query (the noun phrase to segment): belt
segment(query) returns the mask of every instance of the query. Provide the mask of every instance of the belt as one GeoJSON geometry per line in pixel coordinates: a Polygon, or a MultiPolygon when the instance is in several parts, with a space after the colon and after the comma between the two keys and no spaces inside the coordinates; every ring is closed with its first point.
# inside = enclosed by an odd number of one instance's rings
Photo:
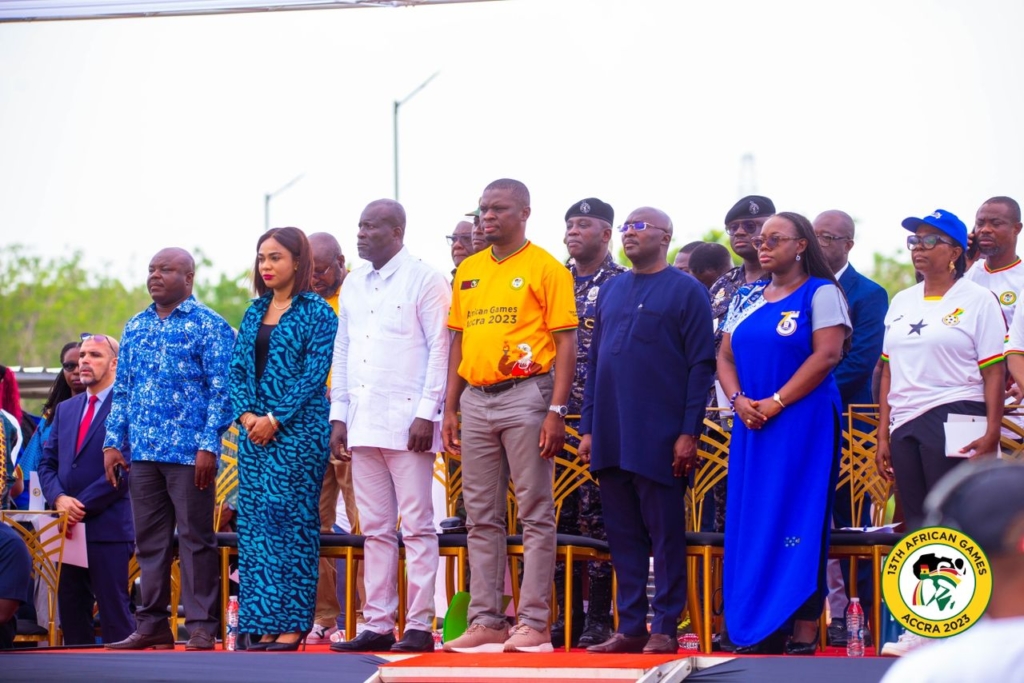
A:
{"type": "Polygon", "coordinates": [[[485,394],[499,394],[511,389],[517,385],[537,378],[547,374],[548,373],[540,373],[529,377],[517,378],[513,378],[492,384],[479,386],[475,385],[469,385],[471,389],[478,391],[485,394]]]}

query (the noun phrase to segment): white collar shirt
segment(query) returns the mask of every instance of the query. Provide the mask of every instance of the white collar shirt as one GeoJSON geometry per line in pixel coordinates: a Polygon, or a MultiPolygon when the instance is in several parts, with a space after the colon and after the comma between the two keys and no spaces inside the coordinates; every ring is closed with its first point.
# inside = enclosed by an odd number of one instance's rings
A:
{"type": "Polygon", "coordinates": [[[347,429],[347,447],[374,447],[407,451],[409,431],[415,417],[434,422],[433,451],[441,450],[440,425],[447,376],[450,339],[447,323],[452,291],[443,275],[412,255],[404,247],[378,271],[369,263],[351,272],[345,279],[339,302],[339,325],[333,356],[330,420],[345,422],[347,429]]]}

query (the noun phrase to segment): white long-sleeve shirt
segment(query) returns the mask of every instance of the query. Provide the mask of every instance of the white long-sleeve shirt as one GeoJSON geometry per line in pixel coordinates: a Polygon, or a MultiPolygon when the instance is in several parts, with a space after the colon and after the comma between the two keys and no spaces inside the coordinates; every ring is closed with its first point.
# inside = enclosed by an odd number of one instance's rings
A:
{"type": "Polygon", "coordinates": [[[369,263],[351,272],[345,279],[339,303],[339,326],[333,357],[330,420],[346,422],[349,448],[362,446],[406,450],[410,427],[415,417],[434,422],[434,451],[441,450],[440,425],[445,392],[450,336],[446,326],[452,291],[443,275],[413,256],[404,247],[378,271],[369,263]]]}

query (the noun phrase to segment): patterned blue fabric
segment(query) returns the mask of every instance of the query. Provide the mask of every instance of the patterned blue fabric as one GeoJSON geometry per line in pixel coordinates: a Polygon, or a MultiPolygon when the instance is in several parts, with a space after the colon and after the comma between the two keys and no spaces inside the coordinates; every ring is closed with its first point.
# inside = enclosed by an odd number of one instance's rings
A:
{"type": "Polygon", "coordinates": [[[30,473],[37,471],[42,455],[43,445],[52,428],[52,423],[47,423],[45,419],[40,421],[36,431],[28,443],[19,455],[18,464],[23,474],[25,486],[21,495],[14,500],[14,506],[19,509],[28,509],[30,502],[30,473]]]}
{"type": "Polygon", "coordinates": [[[119,448],[127,438],[131,448],[133,460],[194,465],[197,450],[206,450],[219,457],[221,435],[231,424],[228,390],[228,369],[234,337],[231,327],[220,315],[190,296],[164,319],[159,318],[154,304],[132,318],[126,326],[123,334],[110,414],[107,419],[104,448],[119,448]]]}
{"type": "Polygon", "coordinates": [[[258,383],[255,374],[255,337],[272,298],[270,293],[254,301],[243,318],[231,363],[231,401],[236,419],[247,411],[261,416],[271,412],[281,425],[274,440],[267,446],[253,445],[243,427],[239,439],[238,537],[240,588],[240,631],[247,633],[278,633],[304,631],[312,626],[318,577],[319,533],[319,495],[328,460],[329,422],[325,385],[331,362],[339,317],[324,300],[313,293],[299,294],[272,332],[267,366],[258,383]]]}

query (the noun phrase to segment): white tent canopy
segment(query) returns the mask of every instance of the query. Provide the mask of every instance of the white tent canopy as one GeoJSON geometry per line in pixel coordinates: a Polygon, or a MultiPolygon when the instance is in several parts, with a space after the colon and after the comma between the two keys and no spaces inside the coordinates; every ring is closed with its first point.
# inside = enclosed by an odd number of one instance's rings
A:
{"type": "Polygon", "coordinates": [[[273,2],[256,2],[249,0],[6,0],[0,0],[0,22],[164,16],[293,10],[354,8],[363,7],[395,7],[436,5],[469,2],[477,2],[483,0],[277,0],[273,2]]]}

